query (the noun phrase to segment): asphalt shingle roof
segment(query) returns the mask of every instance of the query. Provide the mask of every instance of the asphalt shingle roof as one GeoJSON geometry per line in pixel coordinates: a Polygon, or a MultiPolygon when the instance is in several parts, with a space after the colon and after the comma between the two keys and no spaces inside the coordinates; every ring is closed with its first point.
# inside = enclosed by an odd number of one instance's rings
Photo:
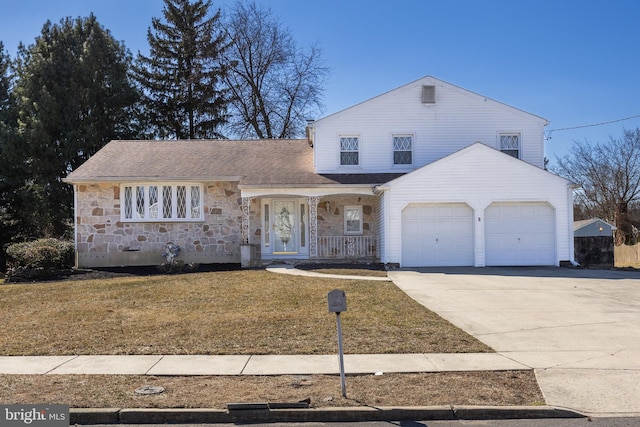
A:
{"type": "Polygon", "coordinates": [[[173,141],[128,141],[118,140],[110,142],[67,177],[64,181],[72,183],[103,181],[185,180],[230,180],[239,181],[241,185],[272,186],[295,186],[349,184],[380,184],[395,178],[400,174],[360,174],[356,175],[338,174],[315,174],[313,164],[313,149],[305,138],[296,140],[205,140],[173,141]]]}

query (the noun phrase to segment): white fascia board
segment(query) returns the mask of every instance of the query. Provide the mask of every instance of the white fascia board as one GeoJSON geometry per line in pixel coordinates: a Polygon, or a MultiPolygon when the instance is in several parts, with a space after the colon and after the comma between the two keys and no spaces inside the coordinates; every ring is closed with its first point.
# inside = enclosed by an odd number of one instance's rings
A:
{"type": "Polygon", "coordinates": [[[240,186],[242,197],[258,197],[278,195],[289,195],[313,197],[320,197],[332,195],[350,194],[367,195],[375,195],[371,185],[355,185],[353,186],[325,187],[252,187],[240,186]]]}

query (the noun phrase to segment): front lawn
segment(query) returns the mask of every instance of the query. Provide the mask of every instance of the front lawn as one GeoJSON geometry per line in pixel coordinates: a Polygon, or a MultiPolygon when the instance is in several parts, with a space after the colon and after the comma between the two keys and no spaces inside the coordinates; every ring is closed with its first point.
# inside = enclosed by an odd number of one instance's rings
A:
{"type": "MultiPolygon", "coordinates": [[[[337,354],[335,314],[328,313],[326,297],[329,291],[339,287],[347,293],[348,312],[342,313],[345,353],[488,352],[492,350],[415,302],[389,282],[288,276],[262,271],[230,271],[167,276],[125,277],[0,286],[0,355],[137,354],[337,354]]],[[[357,406],[490,405],[533,405],[545,402],[532,371],[505,372],[455,372],[348,376],[348,399],[341,397],[339,379],[334,375],[230,376],[162,377],[111,375],[0,375],[0,403],[26,403],[40,402],[67,404],[73,407],[96,407],[225,408],[228,402],[283,402],[309,399],[312,407],[357,406]],[[136,396],[134,389],[150,384],[165,387],[165,392],[156,396],[136,396]]]]}
{"type": "Polygon", "coordinates": [[[137,354],[332,354],[337,352],[335,315],[328,312],[326,298],[329,291],[339,288],[346,292],[348,311],[342,314],[345,353],[428,353],[491,352],[490,348],[415,302],[389,282],[302,277],[276,274],[261,270],[246,270],[175,275],[164,275],[6,285],[0,286],[0,355],[137,354]]]}

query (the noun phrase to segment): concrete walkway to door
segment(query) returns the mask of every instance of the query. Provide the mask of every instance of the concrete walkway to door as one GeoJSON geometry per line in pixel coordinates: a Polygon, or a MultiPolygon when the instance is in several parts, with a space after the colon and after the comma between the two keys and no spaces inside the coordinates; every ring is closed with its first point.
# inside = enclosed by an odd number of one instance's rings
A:
{"type": "Polygon", "coordinates": [[[395,284],[417,301],[493,348],[496,352],[534,369],[538,381],[548,405],[568,408],[596,416],[615,415],[640,415],[640,271],[583,270],[564,268],[503,268],[486,268],[449,268],[405,269],[390,271],[389,276],[395,284]]]}

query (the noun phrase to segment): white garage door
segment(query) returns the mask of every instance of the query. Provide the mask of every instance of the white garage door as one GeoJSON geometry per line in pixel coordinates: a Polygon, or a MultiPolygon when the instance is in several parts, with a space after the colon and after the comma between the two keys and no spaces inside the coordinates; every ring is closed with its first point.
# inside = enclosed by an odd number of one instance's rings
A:
{"type": "Polygon", "coordinates": [[[412,205],[404,209],[402,213],[402,267],[437,266],[474,266],[473,230],[472,209],[467,204],[425,204],[423,205],[412,205]]]}
{"type": "Polygon", "coordinates": [[[485,210],[485,266],[519,266],[556,265],[555,245],[555,218],[554,209],[546,203],[493,203],[485,210]]]}

